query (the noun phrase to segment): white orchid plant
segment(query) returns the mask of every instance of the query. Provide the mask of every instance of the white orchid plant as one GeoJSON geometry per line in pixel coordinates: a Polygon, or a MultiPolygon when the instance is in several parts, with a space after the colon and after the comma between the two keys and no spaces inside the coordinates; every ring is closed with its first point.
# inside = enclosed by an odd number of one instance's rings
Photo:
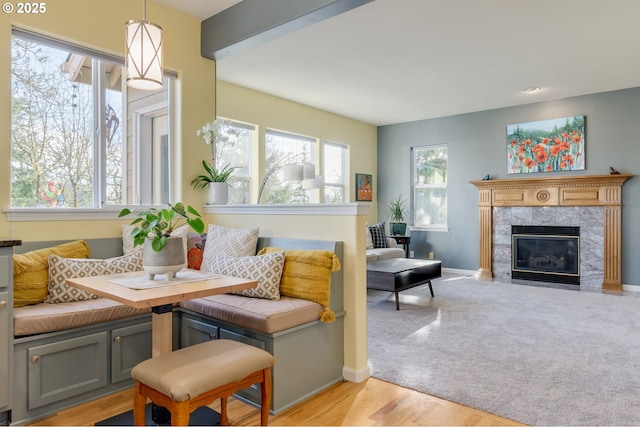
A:
{"type": "Polygon", "coordinates": [[[233,137],[235,133],[231,126],[229,120],[218,119],[211,122],[207,122],[201,129],[196,130],[196,135],[202,137],[207,145],[211,145],[211,150],[212,162],[210,163],[206,160],[202,161],[203,168],[205,173],[196,177],[191,183],[194,189],[207,187],[211,182],[226,182],[231,176],[233,172],[238,167],[232,167],[229,163],[220,169],[217,165],[218,151],[229,145],[234,145],[233,137]]]}

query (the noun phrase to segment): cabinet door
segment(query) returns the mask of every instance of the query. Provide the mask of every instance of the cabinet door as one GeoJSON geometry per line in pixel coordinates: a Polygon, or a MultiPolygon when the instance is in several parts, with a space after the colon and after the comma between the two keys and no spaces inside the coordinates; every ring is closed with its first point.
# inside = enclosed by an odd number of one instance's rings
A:
{"type": "Polygon", "coordinates": [[[208,324],[198,320],[185,316],[181,319],[180,328],[180,348],[182,348],[216,339],[218,338],[218,332],[219,328],[217,326],[208,324]]]}
{"type": "Polygon", "coordinates": [[[87,392],[107,385],[107,331],[28,348],[28,408],[32,409],[87,392]]]}
{"type": "Polygon", "coordinates": [[[9,376],[11,372],[10,366],[10,351],[13,352],[11,337],[12,332],[10,313],[10,301],[8,292],[0,292],[0,410],[8,409],[9,401],[9,388],[13,381],[9,376]]]}
{"type": "Polygon", "coordinates": [[[133,367],[139,363],[152,357],[152,325],[150,321],[140,324],[112,330],[111,335],[111,382],[116,383],[122,381],[131,379],[130,373],[133,367]]]}

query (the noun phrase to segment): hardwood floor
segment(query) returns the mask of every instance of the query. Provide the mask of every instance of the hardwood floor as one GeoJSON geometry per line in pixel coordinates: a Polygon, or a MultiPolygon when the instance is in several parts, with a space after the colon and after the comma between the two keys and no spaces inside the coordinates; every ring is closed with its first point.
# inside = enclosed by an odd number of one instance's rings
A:
{"type": "MultiPolygon", "coordinates": [[[[392,426],[434,425],[497,426],[523,425],[520,423],[411,390],[370,377],[367,381],[358,384],[347,382],[340,383],[324,391],[304,402],[276,416],[270,417],[268,424],[286,426],[339,426],[343,425],[358,426],[383,425],[392,426]]],[[[77,406],[30,424],[44,426],[73,426],[92,425],[96,422],[131,409],[134,390],[130,389],[81,405],[77,406]]],[[[231,398],[228,407],[229,421],[231,425],[259,425],[259,413],[258,409],[239,400],[231,398]]],[[[214,409],[219,409],[219,404],[210,406],[214,409]]]]}

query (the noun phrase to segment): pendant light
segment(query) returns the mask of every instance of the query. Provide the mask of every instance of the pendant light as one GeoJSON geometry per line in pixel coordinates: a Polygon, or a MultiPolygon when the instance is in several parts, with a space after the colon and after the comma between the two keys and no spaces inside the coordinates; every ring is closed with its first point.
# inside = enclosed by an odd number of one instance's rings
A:
{"type": "Polygon", "coordinates": [[[144,90],[157,90],[163,88],[163,58],[162,54],[163,40],[163,31],[161,27],[146,20],[146,0],[143,0],[143,11],[142,20],[130,20],[125,23],[126,49],[126,58],[125,62],[126,74],[126,81],[127,85],[133,88],[144,90]]]}

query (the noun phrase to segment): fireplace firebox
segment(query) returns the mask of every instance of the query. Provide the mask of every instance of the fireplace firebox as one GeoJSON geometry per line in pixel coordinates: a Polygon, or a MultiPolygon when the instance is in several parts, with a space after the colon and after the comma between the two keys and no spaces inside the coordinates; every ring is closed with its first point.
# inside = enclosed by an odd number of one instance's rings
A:
{"type": "Polygon", "coordinates": [[[519,279],[580,285],[580,270],[579,266],[580,254],[580,227],[550,226],[528,226],[512,225],[512,279],[519,279]]]}

